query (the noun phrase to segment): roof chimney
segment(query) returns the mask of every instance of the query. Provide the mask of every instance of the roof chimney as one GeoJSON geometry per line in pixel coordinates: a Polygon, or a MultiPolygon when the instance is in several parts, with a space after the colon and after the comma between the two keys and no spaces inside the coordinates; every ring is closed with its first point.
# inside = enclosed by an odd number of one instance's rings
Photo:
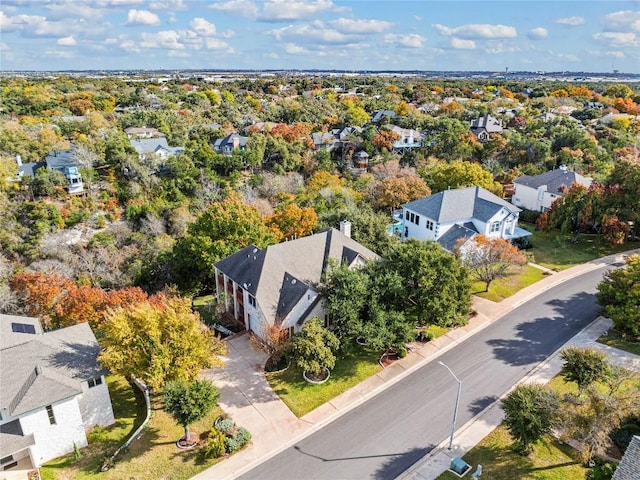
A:
{"type": "Polygon", "coordinates": [[[15,158],[18,166],[22,166],[22,159],[20,154],[16,154],[15,158]]]}
{"type": "Polygon", "coordinates": [[[563,171],[567,171],[567,166],[565,165],[561,165],[560,164],[559,169],[563,171]]]}
{"type": "Polygon", "coordinates": [[[351,238],[351,222],[346,220],[344,220],[340,222],[340,232],[346,236],[350,238],[351,238]]]}

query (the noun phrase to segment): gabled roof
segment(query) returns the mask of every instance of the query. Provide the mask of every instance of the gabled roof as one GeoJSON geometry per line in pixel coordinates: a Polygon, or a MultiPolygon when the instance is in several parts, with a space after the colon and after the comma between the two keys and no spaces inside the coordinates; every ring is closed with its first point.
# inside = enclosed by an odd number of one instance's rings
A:
{"type": "Polygon", "coordinates": [[[308,290],[316,290],[327,267],[330,259],[351,264],[358,258],[367,260],[380,258],[375,253],[335,229],[331,228],[315,234],[261,249],[253,245],[247,247],[216,263],[216,268],[225,274],[255,297],[266,319],[275,322],[284,318],[308,290]]]}
{"type": "Polygon", "coordinates": [[[436,241],[445,249],[450,252],[452,251],[460,239],[467,239],[471,238],[477,234],[477,231],[471,222],[468,222],[463,225],[455,224],[436,241]]]}
{"type": "Polygon", "coordinates": [[[164,150],[170,154],[175,154],[184,151],[184,147],[171,147],[169,146],[165,137],[156,137],[154,138],[136,138],[130,140],[131,145],[136,151],[140,155],[151,153],[157,153],[162,150],[164,150]]]}
{"type": "Polygon", "coordinates": [[[396,112],[393,110],[378,110],[373,113],[371,120],[371,122],[376,123],[380,122],[381,121],[386,117],[390,119],[392,119],[396,117],[396,112]]]}
{"type": "Polygon", "coordinates": [[[481,187],[476,186],[458,189],[448,190],[402,205],[401,206],[440,223],[447,223],[465,220],[472,218],[485,222],[487,221],[503,208],[512,213],[520,212],[522,210],[481,187]]]}
{"type": "Polygon", "coordinates": [[[632,437],[631,441],[628,446],[622,459],[612,477],[612,480],[636,480],[640,479],[640,436],[637,435],[632,437]]]}
{"type": "Polygon", "coordinates": [[[229,145],[233,147],[234,139],[238,138],[238,147],[245,147],[249,138],[242,136],[237,133],[233,133],[221,139],[216,139],[213,146],[215,150],[220,150],[229,145]]]}
{"type": "Polygon", "coordinates": [[[2,326],[0,342],[0,363],[3,367],[0,371],[0,408],[8,408],[10,415],[15,416],[82,393],[81,382],[100,375],[105,371],[96,363],[100,348],[92,331],[88,324],[84,323],[46,333],[37,325],[36,333],[15,332],[11,327],[11,323],[35,324],[37,319],[4,315],[0,315],[0,322],[2,326]]]}
{"type": "Polygon", "coordinates": [[[534,176],[529,176],[525,175],[514,180],[513,183],[530,187],[536,189],[546,184],[548,192],[556,194],[562,194],[564,189],[570,187],[573,183],[577,183],[583,185],[588,188],[591,183],[591,179],[585,177],[575,172],[570,171],[565,168],[561,168],[552,170],[542,174],[534,176]]]}
{"type": "Polygon", "coordinates": [[[66,167],[78,167],[79,163],[75,155],[75,151],[72,149],[66,149],[64,150],[53,150],[49,152],[45,159],[46,164],[49,169],[62,170],[66,167]]]}
{"type": "Polygon", "coordinates": [[[475,119],[470,122],[470,127],[473,133],[485,130],[490,133],[499,133],[503,131],[503,129],[500,121],[490,115],[486,115],[477,119],[475,119]]]}

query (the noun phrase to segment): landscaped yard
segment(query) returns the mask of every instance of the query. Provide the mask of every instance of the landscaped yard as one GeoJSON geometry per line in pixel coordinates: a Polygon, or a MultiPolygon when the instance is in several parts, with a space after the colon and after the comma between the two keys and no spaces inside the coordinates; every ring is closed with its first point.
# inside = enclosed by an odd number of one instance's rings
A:
{"type": "Polygon", "coordinates": [[[312,385],[303,379],[301,370],[293,365],[283,372],[267,374],[267,379],[276,394],[280,397],[296,416],[301,417],[345,391],[380,371],[382,368],[378,361],[380,357],[380,352],[373,352],[364,348],[360,349],[354,348],[352,352],[338,359],[329,379],[326,383],[319,385],[312,385]]]}
{"type": "MultiPolygon", "coordinates": [[[[118,456],[115,464],[108,472],[100,473],[100,468],[106,455],[112,454],[143,421],[146,413],[143,397],[135,392],[124,378],[110,375],[107,380],[109,385],[117,424],[107,429],[99,429],[89,436],[90,446],[81,450],[82,458],[76,461],[73,454],[49,462],[41,468],[42,480],[83,479],[145,479],[158,478],[187,479],[217,462],[218,460],[203,460],[198,447],[191,450],[179,450],[174,442],[184,434],[184,429],[162,410],[160,402],[152,400],[152,417],[149,424],[127,449],[118,456]]],[[[217,407],[207,418],[191,426],[191,430],[203,439],[211,427],[216,416],[223,412],[217,407]]]]}
{"type": "Polygon", "coordinates": [[[526,265],[523,267],[514,267],[510,275],[504,278],[495,280],[491,284],[488,292],[484,291],[486,286],[484,282],[475,282],[472,286],[471,291],[472,295],[476,295],[495,302],[499,302],[509,297],[524,288],[544,278],[545,274],[543,271],[530,265],[526,265]]]}
{"type": "Polygon", "coordinates": [[[216,315],[215,308],[215,295],[208,295],[204,296],[197,297],[193,299],[193,309],[199,313],[202,320],[205,324],[210,325],[214,323],[216,315]]]}
{"type": "MultiPolygon", "coordinates": [[[[512,440],[505,426],[500,426],[485,438],[464,457],[465,461],[472,466],[472,473],[479,463],[483,466],[482,479],[501,480],[527,480],[531,479],[542,480],[584,480],[588,469],[582,466],[578,456],[578,452],[567,445],[560,443],[551,437],[546,437],[540,442],[534,446],[534,451],[529,457],[523,457],[511,449],[512,440]]],[[[437,479],[442,480],[456,480],[460,478],[450,472],[446,472],[437,479]]]]}
{"type": "Polygon", "coordinates": [[[533,256],[533,262],[557,271],[563,270],[608,255],[625,251],[636,248],[640,248],[640,244],[634,242],[612,247],[606,243],[600,235],[581,234],[576,244],[570,243],[571,235],[562,234],[557,230],[546,232],[535,230],[535,226],[531,224],[522,224],[520,225],[533,233],[530,239],[533,246],[529,251],[533,256]]]}
{"type": "Polygon", "coordinates": [[[636,355],[640,355],[640,342],[621,338],[614,330],[611,330],[608,335],[603,335],[597,339],[598,342],[612,347],[632,353],[636,355]]]}

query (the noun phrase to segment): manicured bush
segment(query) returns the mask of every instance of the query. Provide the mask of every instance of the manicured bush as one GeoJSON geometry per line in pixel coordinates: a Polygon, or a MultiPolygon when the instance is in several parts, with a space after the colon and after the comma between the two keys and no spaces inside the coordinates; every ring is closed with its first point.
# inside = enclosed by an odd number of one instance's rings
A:
{"type": "Polygon", "coordinates": [[[215,428],[220,432],[226,435],[231,434],[235,427],[235,422],[230,418],[225,418],[216,423],[215,428]]]}
{"type": "Polygon", "coordinates": [[[226,435],[215,428],[212,428],[209,434],[206,446],[204,448],[204,454],[205,458],[218,458],[226,453],[226,443],[227,439],[226,435]]]}
{"type": "Polygon", "coordinates": [[[228,453],[232,453],[239,450],[248,443],[251,437],[250,433],[245,429],[241,427],[230,437],[227,437],[226,442],[226,449],[228,453]]]}

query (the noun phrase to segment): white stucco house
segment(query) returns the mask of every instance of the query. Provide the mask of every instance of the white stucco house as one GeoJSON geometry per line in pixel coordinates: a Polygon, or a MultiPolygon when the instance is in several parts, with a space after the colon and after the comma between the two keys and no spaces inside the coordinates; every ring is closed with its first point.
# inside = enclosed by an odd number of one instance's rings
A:
{"type": "Polygon", "coordinates": [[[245,328],[265,340],[268,327],[278,325],[290,335],[299,332],[305,322],[316,316],[326,322],[322,299],[318,289],[323,274],[332,260],[356,268],[369,260],[378,260],[378,255],[350,238],[350,222],[342,222],[340,231],[330,228],[312,235],[270,246],[263,249],[251,245],[215,263],[216,296],[236,318],[244,323],[245,328]]]}
{"type": "Polygon", "coordinates": [[[79,449],[87,445],[86,430],[98,425],[106,426],[115,422],[108,388],[104,378],[105,371],[96,363],[100,348],[90,327],[85,323],[45,333],[38,318],[0,315],[0,470],[27,470],[39,467],[43,463],[60,456],[73,452],[75,444],[79,449]]]}
{"type": "Polygon", "coordinates": [[[502,238],[508,240],[513,240],[531,235],[531,233],[517,226],[520,209],[485,189],[481,187],[476,186],[464,188],[448,190],[402,205],[402,239],[434,240],[440,243],[446,250],[451,251],[459,239],[472,237],[479,233],[491,238],[502,238]]]}
{"type": "Polygon", "coordinates": [[[539,212],[544,212],[549,210],[553,202],[564,195],[565,190],[569,188],[575,183],[585,186],[587,189],[591,185],[592,179],[586,178],[575,172],[569,171],[566,167],[562,166],[561,167],[539,175],[531,176],[526,175],[513,180],[514,188],[514,193],[511,201],[515,205],[522,208],[539,212]]]}

